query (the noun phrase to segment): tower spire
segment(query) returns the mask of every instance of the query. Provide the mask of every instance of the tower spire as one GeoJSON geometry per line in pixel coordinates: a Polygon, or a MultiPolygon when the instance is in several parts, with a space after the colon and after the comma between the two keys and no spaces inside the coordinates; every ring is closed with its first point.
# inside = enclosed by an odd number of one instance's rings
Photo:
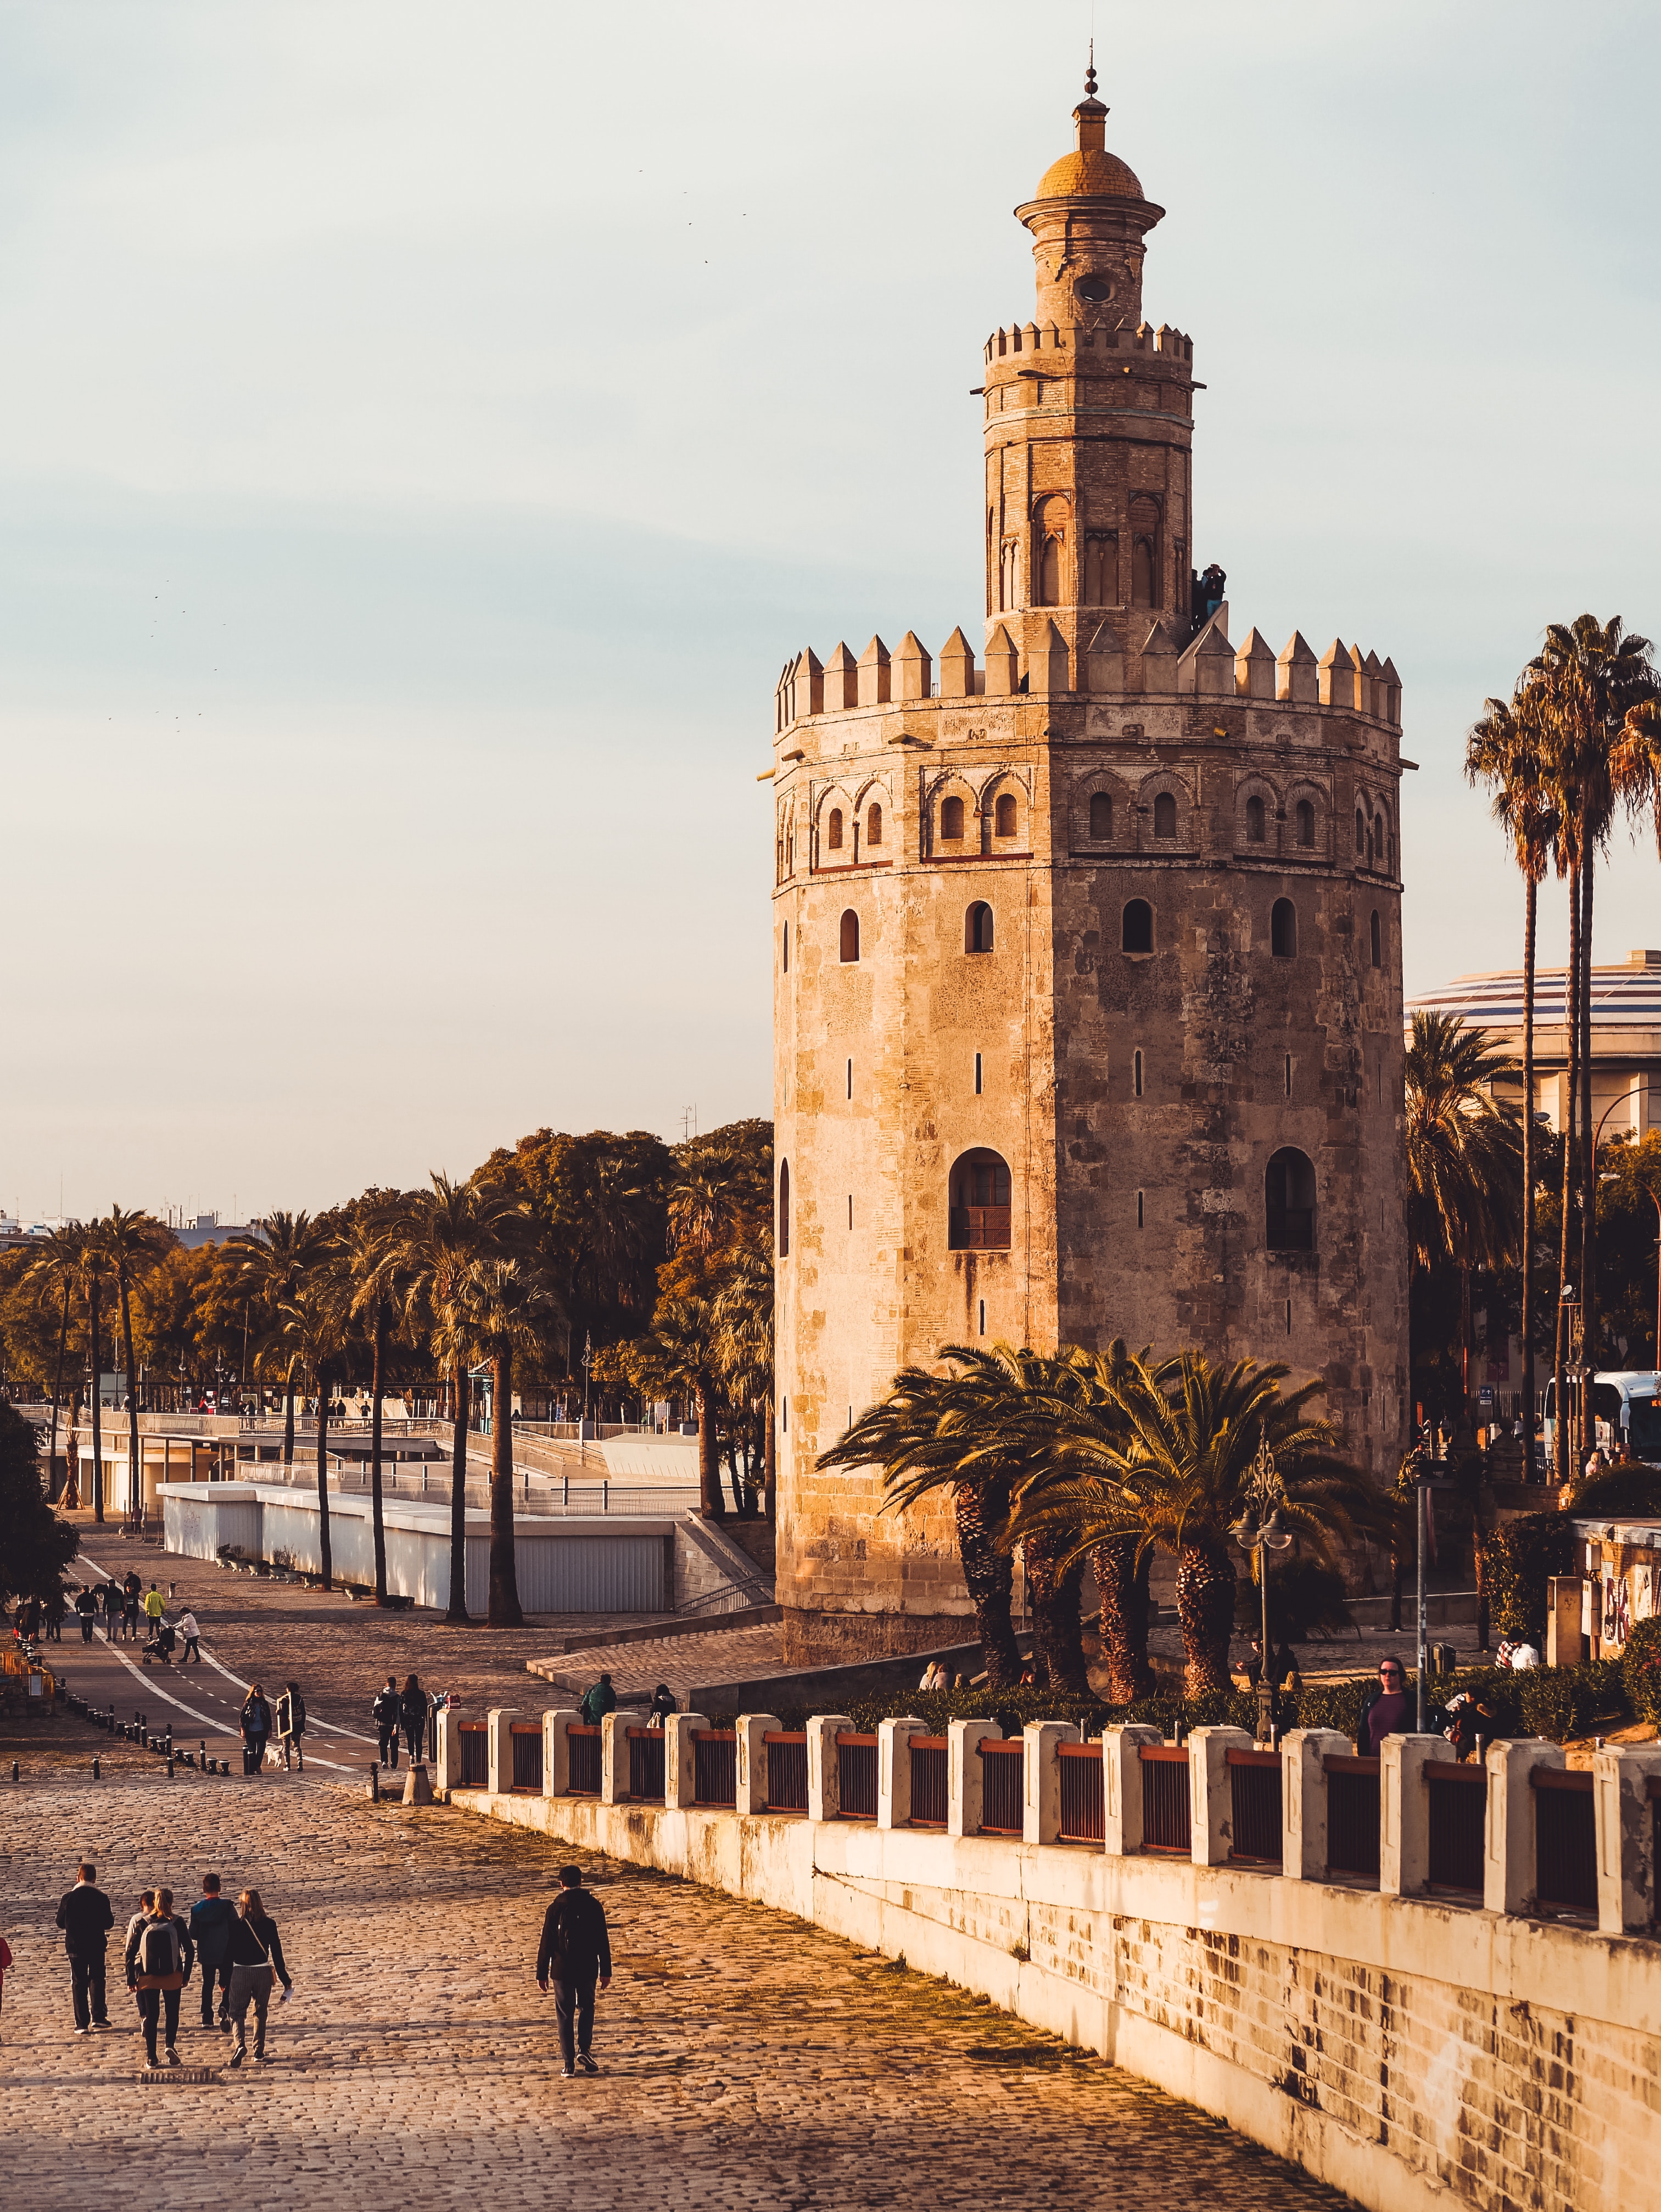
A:
{"type": "Polygon", "coordinates": [[[1085,86],[1086,97],[1094,99],[1098,88],[1093,61],[1093,34],[1089,40],[1089,56],[1085,86]]]}

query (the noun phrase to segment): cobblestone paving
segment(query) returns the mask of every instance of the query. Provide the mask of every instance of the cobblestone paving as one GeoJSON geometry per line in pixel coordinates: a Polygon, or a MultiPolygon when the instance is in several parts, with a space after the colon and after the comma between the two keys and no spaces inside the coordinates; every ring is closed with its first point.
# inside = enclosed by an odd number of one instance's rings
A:
{"type": "Polygon", "coordinates": [[[533,1673],[553,1688],[581,1691],[594,1680],[601,1668],[610,1672],[620,1701],[639,1693],[648,1703],[657,1683],[666,1681],[684,1705],[689,1687],[706,1683],[774,1675],[783,1670],[782,1632],[778,1623],[760,1625],[612,1647],[588,1648],[533,1662],[533,1673]]]}
{"type": "MultiPolygon", "coordinates": [[[[17,1955],[3,2013],[8,2200],[100,2204],[141,2193],[177,2212],[369,2205],[530,2207],[1121,2207],[1168,2212],[1208,2197],[1263,2212],[1343,2206],[1346,2201],[1162,2094],[993,2009],[782,1916],[637,1869],[587,1863],[612,1927],[618,1979],[599,2002],[599,2079],[559,2080],[553,2012],[531,1976],[539,1921],[565,1846],[442,1807],[409,1814],[313,1779],[282,1787],[127,1778],[96,1787],[64,1771],[0,1795],[0,1923],[17,1955]],[[281,1929],[296,1996],[271,2014],[271,2063],[204,2085],[137,2080],[142,2049],[125,1990],[111,1988],[112,2033],[71,2037],[67,1969],[51,1917],[83,1850],[123,1916],[141,1886],[163,1881],[190,1896],[204,1867],[260,1888],[281,1929]]],[[[198,2029],[194,1984],[185,1993],[180,2043],[185,2063],[223,2063],[225,2039],[198,2029]]]]}

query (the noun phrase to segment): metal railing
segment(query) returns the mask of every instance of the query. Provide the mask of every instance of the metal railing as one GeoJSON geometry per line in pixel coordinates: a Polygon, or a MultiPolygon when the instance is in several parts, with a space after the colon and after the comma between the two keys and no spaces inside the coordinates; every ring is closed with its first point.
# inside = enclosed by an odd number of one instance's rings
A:
{"type": "Polygon", "coordinates": [[[1191,1792],[1188,1751],[1181,1745],[1143,1744],[1137,1747],[1142,1788],[1143,1849],[1148,1852],[1168,1851],[1192,1856],[1191,1792]]]}
{"type": "Polygon", "coordinates": [[[569,1794],[599,1796],[601,1789],[602,1766],[601,1729],[596,1724],[567,1723],[569,1794]]]}
{"type": "Polygon", "coordinates": [[[1278,1751],[1229,1748],[1226,1754],[1231,1784],[1232,1842],[1230,1860],[1279,1864],[1282,1859],[1282,1765],[1278,1751]]]}
{"type": "Polygon", "coordinates": [[[629,1762],[629,1796],[633,1801],[661,1802],[665,1796],[665,1737],[662,1729],[627,1729],[629,1762]]]}
{"type": "Polygon", "coordinates": [[[736,1730],[691,1730],[693,1756],[694,1806],[731,1808],[736,1806],[736,1730]]]}
{"type": "Polygon", "coordinates": [[[913,1735],[910,1740],[910,1821],[913,1826],[945,1828],[947,1819],[947,1738],[938,1736],[913,1735]]]}
{"type": "Polygon", "coordinates": [[[1101,1844],[1104,1839],[1104,1777],[1101,1745],[1063,1742],[1056,1747],[1059,1762],[1061,1841],[1070,1843],[1101,1844]]]}
{"type": "Polygon", "coordinates": [[[840,1732],[835,1736],[838,1763],[839,1806],[841,1818],[875,1820],[878,1808],[877,1736],[873,1734],[840,1732]]]}
{"type": "Polygon", "coordinates": [[[1429,1792],[1427,1802],[1427,1875],[1429,1887],[1482,1895],[1483,1889],[1488,1775],[1485,1765],[1467,1765],[1453,1760],[1427,1760],[1421,1770],[1429,1792]]]}
{"type": "Polygon", "coordinates": [[[1594,1777],[1590,1771],[1536,1767],[1530,1771],[1536,1821],[1536,1897],[1541,1906],[1575,1914],[1597,1913],[1597,1905],[1594,1777]]]}
{"type": "Polygon", "coordinates": [[[979,1746],[983,1764],[982,1834],[1021,1835],[1024,1830],[1025,1743],[1023,1739],[1004,1740],[984,1739],[979,1746]]]}
{"type": "Polygon", "coordinates": [[[1380,1873],[1380,1826],[1381,1808],[1380,1762],[1377,1758],[1332,1753],[1323,1758],[1327,1794],[1327,1871],[1378,1883],[1380,1873]]]}
{"type": "Polygon", "coordinates": [[[485,1790],[489,1781],[487,1728],[484,1723],[459,1722],[458,1725],[459,1787],[485,1790]]]}
{"type": "Polygon", "coordinates": [[[807,1813],[807,1762],[806,1731],[766,1731],[763,1736],[766,1779],[765,1799],[768,1812],[807,1813]]]}
{"type": "Polygon", "coordinates": [[[542,1729],[539,1723],[509,1723],[512,1771],[511,1788],[513,1791],[542,1793],[544,1771],[542,1729]]]}

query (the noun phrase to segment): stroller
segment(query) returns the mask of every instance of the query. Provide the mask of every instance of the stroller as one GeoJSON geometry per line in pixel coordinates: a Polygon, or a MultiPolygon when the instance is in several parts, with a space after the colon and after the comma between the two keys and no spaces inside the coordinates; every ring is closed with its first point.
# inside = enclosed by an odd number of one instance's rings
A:
{"type": "Polygon", "coordinates": [[[147,1665],[154,1658],[159,1658],[163,1664],[171,1664],[177,1639],[175,1628],[163,1616],[158,1622],[143,1650],[143,1657],[147,1665]]]}

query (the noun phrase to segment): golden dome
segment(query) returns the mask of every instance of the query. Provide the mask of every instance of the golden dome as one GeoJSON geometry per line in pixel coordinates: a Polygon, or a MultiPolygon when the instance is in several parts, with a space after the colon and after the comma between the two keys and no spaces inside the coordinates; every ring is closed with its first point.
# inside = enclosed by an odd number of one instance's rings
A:
{"type": "Polygon", "coordinates": [[[1038,199],[1083,195],[1141,199],[1144,196],[1138,179],[1124,162],[1103,149],[1071,151],[1053,163],[1042,178],[1036,196],[1038,199]]]}

